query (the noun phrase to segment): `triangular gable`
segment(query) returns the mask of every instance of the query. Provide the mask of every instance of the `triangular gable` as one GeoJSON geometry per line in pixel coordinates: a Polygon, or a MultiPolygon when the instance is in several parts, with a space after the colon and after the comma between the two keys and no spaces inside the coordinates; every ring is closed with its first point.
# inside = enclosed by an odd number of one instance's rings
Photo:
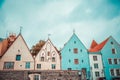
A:
{"type": "Polygon", "coordinates": [[[40,53],[43,48],[44,50],[44,48],[47,44],[49,41],[50,43],[56,51],[58,54],[59,55],[60,55],[58,50],[53,44],[49,38],[48,39],[42,47],[41,49],[36,56],[37,57],[39,53],[40,53]]]}
{"type": "Polygon", "coordinates": [[[91,45],[90,48],[93,48],[99,44],[94,40],[93,40],[91,45]]]}
{"type": "MultiPolygon", "coordinates": [[[[2,55],[3,56],[13,45],[17,40],[20,36],[21,37],[23,42],[27,48],[27,49],[29,52],[30,54],[30,51],[24,39],[21,34],[19,34],[14,41],[10,46],[2,55]]],[[[33,56],[31,54],[29,55],[33,56]]],[[[34,57],[32,57],[32,58],[33,58],[34,57]]]]}
{"type": "Polygon", "coordinates": [[[73,33],[73,35],[71,37],[64,46],[61,50],[62,51],[65,47],[66,45],[70,43],[72,39],[78,40],[81,45],[86,49],[87,49],[85,46],[75,33],[73,33]]]}

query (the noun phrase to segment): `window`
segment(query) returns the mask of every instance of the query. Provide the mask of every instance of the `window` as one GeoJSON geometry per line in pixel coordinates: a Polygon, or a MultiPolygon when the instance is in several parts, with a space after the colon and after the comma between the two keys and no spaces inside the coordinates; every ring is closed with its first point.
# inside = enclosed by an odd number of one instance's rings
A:
{"type": "Polygon", "coordinates": [[[78,49],[76,48],[74,48],[74,53],[78,53],[78,49]]]}
{"type": "Polygon", "coordinates": [[[30,62],[26,62],[25,68],[28,69],[30,68],[30,62]]]}
{"type": "Polygon", "coordinates": [[[114,59],[114,64],[118,64],[117,59],[114,59]]]}
{"type": "Polygon", "coordinates": [[[50,52],[48,52],[48,56],[50,56],[50,52]]]}
{"type": "Polygon", "coordinates": [[[40,80],[39,77],[39,75],[34,75],[34,80],[40,80]]]}
{"type": "Polygon", "coordinates": [[[112,54],[115,54],[116,52],[116,51],[113,47],[112,49],[112,54]]]}
{"type": "Polygon", "coordinates": [[[82,52],[82,49],[79,50],[82,52]]]}
{"type": "Polygon", "coordinates": [[[52,62],[55,62],[55,57],[52,57],[52,62]]]}
{"type": "Polygon", "coordinates": [[[112,64],[112,59],[108,59],[108,63],[111,64],[112,64]]]}
{"type": "Polygon", "coordinates": [[[76,41],[74,41],[74,44],[76,44],[76,41]]]}
{"type": "Polygon", "coordinates": [[[116,76],[120,76],[120,69],[116,69],[116,76]]]}
{"type": "Polygon", "coordinates": [[[119,65],[120,63],[120,58],[119,60],[119,65]]]}
{"type": "Polygon", "coordinates": [[[14,62],[4,62],[4,69],[14,69],[14,62]]]}
{"type": "Polygon", "coordinates": [[[96,61],[97,61],[97,56],[93,56],[93,60],[96,61]]]}
{"type": "Polygon", "coordinates": [[[41,69],[41,64],[37,64],[37,68],[40,69],[41,69]]]}
{"type": "Polygon", "coordinates": [[[21,59],[21,55],[16,55],[16,61],[20,61],[21,59]]]}
{"type": "Polygon", "coordinates": [[[73,70],[70,68],[68,68],[68,70],[73,70]]]}
{"type": "Polygon", "coordinates": [[[110,72],[113,77],[114,75],[114,69],[111,69],[110,72]]]}
{"type": "Polygon", "coordinates": [[[98,69],[98,64],[96,62],[94,65],[95,70],[96,69],[98,69]]]}
{"type": "Polygon", "coordinates": [[[78,59],[74,59],[74,63],[76,64],[80,64],[79,63],[78,59]]]}
{"type": "Polygon", "coordinates": [[[113,42],[110,43],[113,45],[113,42]]]}
{"type": "Polygon", "coordinates": [[[44,57],[41,57],[41,61],[44,61],[44,57]]]}
{"type": "Polygon", "coordinates": [[[52,69],[55,69],[56,67],[56,65],[54,64],[52,64],[52,69]]]}
{"type": "Polygon", "coordinates": [[[100,76],[99,72],[95,72],[95,76],[98,77],[100,76]]]}
{"type": "Polygon", "coordinates": [[[69,53],[71,50],[72,49],[69,49],[69,53]]]}

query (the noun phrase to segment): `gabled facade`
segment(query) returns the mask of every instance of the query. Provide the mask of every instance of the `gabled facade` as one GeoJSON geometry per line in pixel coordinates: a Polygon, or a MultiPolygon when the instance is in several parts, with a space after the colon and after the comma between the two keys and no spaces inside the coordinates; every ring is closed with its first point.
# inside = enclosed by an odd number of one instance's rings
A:
{"type": "Polygon", "coordinates": [[[73,33],[73,34],[69,41],[66,43],[61,51],[61,55],[62,57],[61,62],[62,66],[61,64],[62,68],[62,70],[79,70],[83,71],[84,77],[90,78],[89,77],[91,76],[89,75],[90,73],[89,58],[88,53],[86,48],[83,44],[79,39],[75,33],[73,33]]]}
{"type": "Polygon", "coordinates": [[[11,38],[10,39],[10,43],[12,40],[12,44],[11,42],[10,44],[8,40],[9,45],[8,43],[7,47],[6,51],[3,51],[5,52],[1,54],[0,63],[1,67],[0,65],[0,70],[33,70],[34,68],[33,64],[34,66],[34,61],[32,55],[31,55],[29,50],[21,34],[19,34],[15,39],[11,38]]]}
{"type": "Polygon", "coordinates": [[[105,40],[101,43],[97,45],[93,48],[92,48],[88,51],[93,52],[101,52],[102,57],[103,67],[104,74],[107,80],[111,80],[115,78],[119,78],[120,80],[120,46],[112,36],[111,36],[105,40]]]}
{"type": "Polygon", "coordinates": [[[60,70],[60,55],[57,49],[52,43],[49,38],[45,43],[41,49],[38,53],[35,59],[35,70],[60,70]]]}

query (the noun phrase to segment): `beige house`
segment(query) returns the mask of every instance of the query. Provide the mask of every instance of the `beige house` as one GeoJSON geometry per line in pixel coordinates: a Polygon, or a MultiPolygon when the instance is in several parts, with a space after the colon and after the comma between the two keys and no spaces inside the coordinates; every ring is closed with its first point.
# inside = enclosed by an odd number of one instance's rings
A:
{"type": "Polygon", "coordinates": [[[6,39],[1,42],[0,43],[0,47],[1,45],[0,49],[1,53],[0,51],[0,70],[34,70],[34,61],[32,55],[31,55],[27,45],[26,44],[21,34],[19,34],[16,38],[16,36],[12,34],[13,35],[8,36],[10,37],[6,39]],[[5,42],[6,41],[6,43],[4,43],[3,42],[4,41],[5,42]],[[1,49],[4,48],[6,49],[1,49]]]}
{"type": "Polygon", "coordinates": [[[60,70],[60,55],[57,49],[52,43],[50,40],[51,39],[48,39],[41,49],[37,55],[35,59],[35,70],[60,70]]]}

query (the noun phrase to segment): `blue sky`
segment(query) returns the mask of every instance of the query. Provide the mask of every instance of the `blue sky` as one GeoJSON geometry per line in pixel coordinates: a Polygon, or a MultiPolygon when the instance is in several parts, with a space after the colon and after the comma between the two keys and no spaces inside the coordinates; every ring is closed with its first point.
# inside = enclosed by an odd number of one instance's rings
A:
{"type": "Polygon", "coordinates": [[[88,49],[90,45],[92,40],[95,39],[98,43],[110,36],[113,36],[120,44],[120,35],[119,37],[120,31],[120,0],[0,0],[0,37],[5,38],[7,34],[12,32],[18,34],[20,30],[20,26],[24,27],[22,28],[22,34],[29,47],[30,48],[40,40],[47,40],[48,36],[48,34],[51,34],[50,38],[51,40],[58,49],[63,47],[63,46],[69,39],[72,35],[73,34],[73,30],[74,28],[77,35],[88,49]]]}

